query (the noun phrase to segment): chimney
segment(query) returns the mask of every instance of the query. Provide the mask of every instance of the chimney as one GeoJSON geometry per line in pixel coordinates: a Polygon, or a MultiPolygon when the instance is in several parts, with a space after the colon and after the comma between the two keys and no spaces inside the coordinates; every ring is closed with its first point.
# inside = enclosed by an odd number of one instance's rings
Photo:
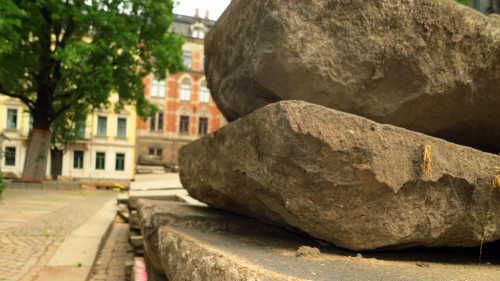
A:
{"type": "Polygon", "coordinates": [[[205,20],[206,18],[208,21],[209,17],[209,10],[206,10],[205,16],[205,20]]]}
{"type": "Polygon", "coordinates": [[[199,8],[196,8],[195,13],[195,17],[199,17],[199,8]]]}

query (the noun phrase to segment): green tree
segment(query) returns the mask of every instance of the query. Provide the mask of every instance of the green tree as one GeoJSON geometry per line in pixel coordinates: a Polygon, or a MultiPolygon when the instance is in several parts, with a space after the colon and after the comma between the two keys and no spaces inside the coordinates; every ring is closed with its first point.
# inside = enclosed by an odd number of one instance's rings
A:
{"type": "Polygon", "coordinates": [[[461,4],[466,5],[468,6],[469,4],[469,0],[454,0],[457,2],[461,4]]]}
{"type": "Polygon", "coordinates": [[[120,105],[129,104],[136,106],[138,115],[146,119],[156,108],[145,99],[142,80],[148,74],[152,72],[158,77],[165,78],[166,71],[175,72],[182,70],[182,48],[183,38],[168,30],[173,18],[173,0],[2,0],[0,4],[0,86],[0,93],[21,100],[28,108],[33,117],[33,129],[29,134],[28,147],[23,175],[24,179],[40,180],[44,178],[53,125],[56,124],[56,134],[65,126],[70,126],[80,114],[75,113],[107,106],[109,94],[113,91],[118,92],[120,105]]]}

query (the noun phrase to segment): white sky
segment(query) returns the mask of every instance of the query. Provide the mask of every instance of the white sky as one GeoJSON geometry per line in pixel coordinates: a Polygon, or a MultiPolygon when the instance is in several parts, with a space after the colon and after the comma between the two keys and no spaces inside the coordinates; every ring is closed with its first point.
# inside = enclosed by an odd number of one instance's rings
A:
{"type": "Polygon", "coordinates": [[[199,8],[199,16],[204,18],[205,14],[205,10],[209,10],[209,18],[213,20],[217,20],[229,4],[231,0],[178,0],[178,4],[176,8],[174,8],[174,13],[183,15],[194,16],[196,8],[199,8]]]}

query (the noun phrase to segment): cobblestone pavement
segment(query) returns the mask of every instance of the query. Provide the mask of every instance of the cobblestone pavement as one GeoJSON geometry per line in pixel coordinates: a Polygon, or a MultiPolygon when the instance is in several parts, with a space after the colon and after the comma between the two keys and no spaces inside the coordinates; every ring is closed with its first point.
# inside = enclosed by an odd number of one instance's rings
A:
{"type": "Polygon", "coordinates": [[[8,189],[4,194],[4,199],[0,204],[0,281],[30,281],[34,279],[42,268],[46,265],[66,236],[70,234],[105,204],[105,203],[117,195],[113,191],[90,190],[58,191],[40,190],[18,190],[8,189]]]}
{"type": "Polygon", "coordinates": [[[97,260],[92,270],[89,281],[125,281],[125,271],[124,269],[127,252],[128,242],[128,233],[129,229],[128,224],[117,221],[114,224],[108,238],[100,252],[97,260]]]}

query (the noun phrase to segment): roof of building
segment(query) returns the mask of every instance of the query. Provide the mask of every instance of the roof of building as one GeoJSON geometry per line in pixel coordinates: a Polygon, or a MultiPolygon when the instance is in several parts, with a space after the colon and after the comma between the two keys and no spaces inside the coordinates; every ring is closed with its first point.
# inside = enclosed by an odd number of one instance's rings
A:
{"type": "Polygon", "coordinates": [[[192,31],[194,27],[201,27],[205,32],[205,33],[209,31],[215,23],[216,21],[201,17],[197,16],[190,16],[174,14],[174,19],[172,25],[172,29],[177,33],[186,37],[192,37],[192,31]]]}

